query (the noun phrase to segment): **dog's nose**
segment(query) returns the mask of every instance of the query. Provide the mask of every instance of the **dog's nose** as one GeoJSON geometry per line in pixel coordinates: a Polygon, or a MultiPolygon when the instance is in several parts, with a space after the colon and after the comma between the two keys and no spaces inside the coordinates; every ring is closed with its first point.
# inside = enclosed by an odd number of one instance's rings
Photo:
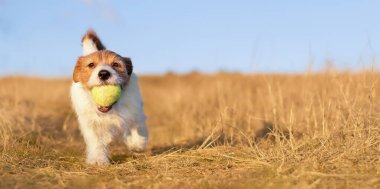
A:
{"type": "Polygon", "coordinates": [[[109,71],[105,70],[100,70],[98,74],[98,77],[102,80],[106,80],[110,77],[111,73],[109,71]]]}

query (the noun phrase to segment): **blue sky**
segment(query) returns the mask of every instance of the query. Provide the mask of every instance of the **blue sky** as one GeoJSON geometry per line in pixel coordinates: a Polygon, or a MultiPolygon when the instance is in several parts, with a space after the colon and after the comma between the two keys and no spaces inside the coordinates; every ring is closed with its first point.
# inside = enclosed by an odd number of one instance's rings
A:
{"type": "Polygon", "coordinates": [[[185,73],[194,70],[211,73],[221,70],[230,71],[238,71],[247,73],[268,72],[285,73],[302,72],[311,66],[315,71],[324,67],[326,58],[333,60],[339,69],[359,69],[369,66],[380,50],[380,1],[326,0],[311,1],[239,0],[185,0],[181,1],[171,0],[133,0],[117,1],[95,0],[46,0],[34,1],[0,0],[0,75],[22,74],[42,76],[70,76],[77,57],[81,55],[80,38],[89,27],[94,28],[108,49],[132,58],[137,74],[156,74],[171,71],[185,73]]]}

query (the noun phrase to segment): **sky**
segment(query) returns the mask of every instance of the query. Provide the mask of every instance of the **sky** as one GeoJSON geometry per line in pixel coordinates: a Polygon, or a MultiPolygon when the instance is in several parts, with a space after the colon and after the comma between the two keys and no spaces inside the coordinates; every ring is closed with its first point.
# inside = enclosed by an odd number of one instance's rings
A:
{"type": "Polygon", "coordinates": [[[207,73],[222,71],[250,73],[299,73],[308,70],[320,70],[324,68],[327,60],[333,61],[335,68],[356,70],[376,65],[376,59],[380,51],[380,1],[329,0],[294,1],[254,0],[124,0],[117,1],[97,0],[41,0],[37,1],[25,0],[0,0],[0,76],[9,75],[58,76],[70,76],[77,59],[82,54],[80,41],[82,36],[88,28],[93,28],[107,48],[120,54],[132,58],[135,72],[141,74],[162,74],[168,72],[188,73],[195,70],[207,73]]]}

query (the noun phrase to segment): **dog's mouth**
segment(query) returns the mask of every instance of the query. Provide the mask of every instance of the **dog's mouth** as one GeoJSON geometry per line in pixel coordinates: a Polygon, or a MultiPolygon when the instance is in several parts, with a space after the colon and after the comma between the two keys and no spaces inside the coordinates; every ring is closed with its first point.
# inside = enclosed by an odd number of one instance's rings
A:
{"type": "Polygon", "coordinates": [[[105,113],[106,113],[112,109],[112,105],[110,106],[97,106],[97,108],[100,112],[105,113]]]}
{"type": "MultiPolygon", "coordinates": [[[[105,113],[109,112],[118,101],[118,100],[112,104],[108,106],[104,106],[100,105],[95,102],[98,112],[99,111],[103,113],[105,113]]],[[[97,85],[93,87],[99,86],[103,86],[101,85],[97,85]]],[[[113,84],[111,85],[115,85],[117,84],[113,84]]]]}

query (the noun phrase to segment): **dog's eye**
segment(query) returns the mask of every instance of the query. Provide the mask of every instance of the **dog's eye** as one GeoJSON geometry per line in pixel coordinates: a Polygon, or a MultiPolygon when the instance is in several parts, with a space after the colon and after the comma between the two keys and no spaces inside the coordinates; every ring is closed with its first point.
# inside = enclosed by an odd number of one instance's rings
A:
{"type": "Polygon", "coordinates": [[[118,63],[112,63],[112,67],[120,67],[120,64],[118,63]]]}
{"type": "Polygon", "coordinates": [[[96,65],[93,63],[92,63],[88,64],[89,69],[90,68],[92,68],[96,65]]]}

